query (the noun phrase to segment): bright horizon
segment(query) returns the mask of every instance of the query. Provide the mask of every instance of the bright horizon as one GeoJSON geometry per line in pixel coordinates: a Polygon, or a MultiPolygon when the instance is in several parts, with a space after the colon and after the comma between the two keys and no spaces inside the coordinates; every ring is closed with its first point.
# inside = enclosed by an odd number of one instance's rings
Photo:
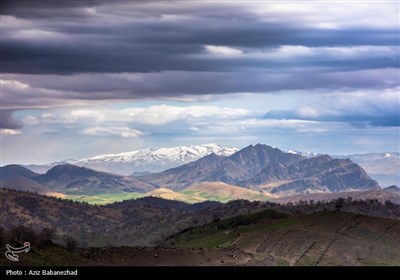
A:
{"type": "Polygon", "coordinates": [[[153,1],[149,2],[103,1],[63,1],[58,3],[15,0],[1,8],[2,42],[1,104],[0,108],[1,166],[9,164],[42,164],[71,159],[81,159],[103,154],[113,154],[148,148],[186,146],[215,143],[221,146],[241,148],[259,143],[285,150],[343,155],[382,152],[400,152],[400,102],[399,47],[400,35],[398,2],[353,2],[305,1],[280,3],[276,1],[260,2],[211,2],[153,1]]]}

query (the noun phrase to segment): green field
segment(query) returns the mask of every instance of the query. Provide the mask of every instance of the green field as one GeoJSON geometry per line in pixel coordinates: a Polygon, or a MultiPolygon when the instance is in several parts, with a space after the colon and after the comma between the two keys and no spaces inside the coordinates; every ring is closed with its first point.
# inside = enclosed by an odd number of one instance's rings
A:
{"type": "Polygon", "coordinates": [[[66,199],[70,199],[74,201],[81,202],[85,202],[91,204],[96,204],[103,205],[115,202],[123,201],[124,200],[135,199],[140,198],[145,196],[146,195],[142,193],[132,192],[121,192],[123,193],[101,194],[92,195],[76,194],[66,194],[66,199]]]}

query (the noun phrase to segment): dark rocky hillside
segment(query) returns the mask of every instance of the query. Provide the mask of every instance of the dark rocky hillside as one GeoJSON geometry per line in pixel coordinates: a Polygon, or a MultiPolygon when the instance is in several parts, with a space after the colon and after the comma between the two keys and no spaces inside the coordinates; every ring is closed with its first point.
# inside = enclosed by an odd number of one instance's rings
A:
{"type": "Polygon", "coordinates": [[[156,174],[138,177],[154,185],[170,188],[174,190],[181,190],[193,184],[201,182],[214,182],[218,181],[243,187],[259,189],[263,188],[274,194],[283,195],[290,195],[302,193],[323,192],[339,192],[345,190],[356,190],[375,189],[379,188],[377,182],[371,179],[361,167],[348,159],[334,159],[327,155],[309,158],[294,154],[286,153],[266,145],[257,144],[249,146],[228,157],[217,156],[213,154],[194,162],[156,174]]]}
{"type": "Polygon", "coordinates": [[[12,189],[17,189],[35,191],[42,193],[48,193],[49,191],[65,193],[97,194],[102,193],[133,192],[147,192],[153,190],[155,187],[148,183],[134,178],[97,171],[87,168],[66,164],[56,166],[51,169],[45,174],[41,175],[34,173],[27,169],[16,165],[5,166],[0,169],[2,176],[0,182],[0,186],[12,189]],[[21,183],[22,180],[25,184],[21,183]]]}

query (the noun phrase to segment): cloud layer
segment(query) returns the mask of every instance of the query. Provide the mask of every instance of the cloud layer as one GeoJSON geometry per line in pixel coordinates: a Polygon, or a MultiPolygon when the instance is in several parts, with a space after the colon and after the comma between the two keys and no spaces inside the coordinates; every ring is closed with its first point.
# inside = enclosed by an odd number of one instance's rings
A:
{"type": "Polygon", "coordinates": [[[200,143],[222,140],[237,146],[251,142],[284,143],[297,149],[299,135],[312,138],[302,141],[312,149],[328,136],[340,148],[342,144],[334,135],[344,135],[350,146],[372,149],[380,143],[392,143],[391,148],[398,141],[400,108],[399,89],[400,34],[398,21],[399,7],[395,2],[349,2],[331,3],[326,1],[268,2],[223,2],[71,0],[67,1],[5,0],[0,3],[2,26],[2,61],[0,127],[7,162],[13,162],[23,148],[32,150],[30,158],[35,158],[33,151],[45,143],[49,150],[48,156],[62,160],[61,151],[84,156],[79,148],[69,150],[64,146],[79,143],[87,152],[124,151],[121,147],[134,147],[200,143]]]}
{"type": "Polygon", "coordinates": [[[313,104],[304,104],[293,110],[272,110],[266,113],[264,119],[287,119],[310,120],[325,122],[343,122],[351,124],[355,126],[371,126],[394,127],[400,127],[400,115],[399,96],[400,88],[395,88],[374,92],[368,91],[334,94],[326,95],[326,102],[313,104]]]}

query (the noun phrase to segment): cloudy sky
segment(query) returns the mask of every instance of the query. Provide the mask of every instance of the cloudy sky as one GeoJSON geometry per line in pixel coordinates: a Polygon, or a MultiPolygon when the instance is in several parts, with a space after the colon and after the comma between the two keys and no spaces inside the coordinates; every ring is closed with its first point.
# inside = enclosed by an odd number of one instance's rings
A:
{"type": "Polygon", "coordinates": [[[18,163],[43,163],[70,158],[78,159],[102,153],[112,153],[152,147],[214,143],[238,148],[261,142],[278,148],[340,154],[391,151],[399,151],[400,118],[399,31],[399,6],[397,1],[368,2],[364,1],[191,1],[91,1],[71,0],[59,1],[13,0],[1,2],[1,132],[1,164],[18,163]]]}

